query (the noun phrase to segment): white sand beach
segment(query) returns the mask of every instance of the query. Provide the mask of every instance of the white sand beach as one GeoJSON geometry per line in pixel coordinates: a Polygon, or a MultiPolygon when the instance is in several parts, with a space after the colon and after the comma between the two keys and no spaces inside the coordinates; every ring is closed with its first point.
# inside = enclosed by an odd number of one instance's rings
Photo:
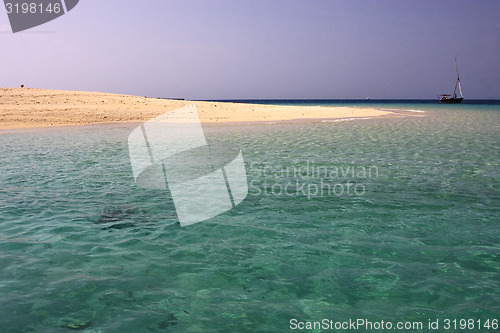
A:
{"type": "Polygon", "coordinates": [[[201,123],[259,122],[314,121],[330,119],[359,118],[376,117],[394,115],[395,112],[372,108],[340,107],[283,106],[271,105],[218,102],[191,101],[144,97],[106,93],[52,90],[29,88],[0,88],[0,129],[10,129],[77,125],[122,122],[137,122],[146,121],[160,115],[184,106],[195,104],[198,110],[201,123]]]}

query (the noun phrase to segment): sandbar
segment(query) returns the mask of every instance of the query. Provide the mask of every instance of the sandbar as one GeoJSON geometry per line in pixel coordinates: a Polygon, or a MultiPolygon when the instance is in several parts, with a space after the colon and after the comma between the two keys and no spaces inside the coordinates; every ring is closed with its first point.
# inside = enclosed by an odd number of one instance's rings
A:
{"type": "Polygon", "coordinates": [[[52,90],[32,88],[0,88],[0,129],[17,129],[111,123],[120,122],[143,122],[173,110],[190,105],[196,105],[201,123],[209,124],[226,123],[309,121],[316,121],[338,119],[367,118],[396,115],[394,110],[381,110],[374,108],[272,105],[262,104],[250,104],[226,102],[192,101],[95,92],[52,90]]]}

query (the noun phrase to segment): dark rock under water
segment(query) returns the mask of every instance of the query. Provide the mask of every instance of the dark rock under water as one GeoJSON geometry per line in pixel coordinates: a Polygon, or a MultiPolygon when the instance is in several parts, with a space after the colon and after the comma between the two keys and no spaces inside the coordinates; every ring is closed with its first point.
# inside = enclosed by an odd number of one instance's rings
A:
{"type": "MultiPolygon", "coordinates": [[[[100,212],[98,219],[93,223],[99,224],[103,230],[117,229],[121,229],[147,225],[151,222],[151,218],[147,212],[134,207],[124,206],[110,206],[112,207],[107,207],[100,212]]],[[[177,219],[177,214],[165,214],[162,218],[171,219],[177,219]]]]}
{"type": "Polygon", "coordinates": [[[102,225],[102,230],[117,229],[121,229],[125,228],[134,227],[141,220],[140,216],[142,212],[140,210],[130,207],[106,207],[100,214],[98,220],[94,223],[102,225]]]}

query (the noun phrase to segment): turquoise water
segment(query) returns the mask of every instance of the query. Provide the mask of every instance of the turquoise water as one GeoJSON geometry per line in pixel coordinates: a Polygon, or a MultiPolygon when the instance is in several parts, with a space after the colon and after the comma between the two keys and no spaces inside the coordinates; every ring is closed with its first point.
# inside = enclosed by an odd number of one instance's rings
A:
{"type": "MultiPolygon", "coordinates": [[[[0,323],[1,332],[266,332],[290,332],[292,318],[299,322],[329,320],[340,322],[361,319],[377,322],[423,322],[422,332],[465,331],[458,328],[444,329],[445,320],[474,319],[474,331],[496,331],[476,325],[500,318],[500,105],[441,105],[394,103],[376,107],[420,110],[416,116],[334,122],[258,125],[206,126],[206,135],[216,142],[236,144],[241,148],[247,169],[249,196],[234,209],[207,221],[180,228],[169,192],[141,189],[134,184],[127,148],[127,136],[137,124],[88,126],[59,129],[6,132],[0,135],[0,323]],[[428,321],[439,321],[439,330],[428,330],[428,321]]],[[[357,331],[374,331],[361,326],[357,331]]]]}

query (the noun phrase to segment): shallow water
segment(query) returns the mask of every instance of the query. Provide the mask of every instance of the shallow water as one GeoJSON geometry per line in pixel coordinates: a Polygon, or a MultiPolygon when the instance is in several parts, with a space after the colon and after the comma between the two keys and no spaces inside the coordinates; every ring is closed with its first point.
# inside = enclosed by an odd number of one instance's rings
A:
{"type": "Polygon", "coordinates": [[[104,125],[2,133],[0,137],[0,316],[2,332],[64,332],[78,329],[85,332],[289,332],[292,317],[300,321],[365,319],[373,321],[412,321],[425,323],[423,331],[428,332],[428,320],[440,319],[441,331],[445,319],[500,320],[500,105],[463,105],[455,106],[402,103],[381,105],[376,107],[426,111],[415,116],[346,121],[265,125],[206,126],[205,133],[215,141],[239,145],[245,158],[249,187],[248,198],[235,208],[210,220],[180,228],[169,192],[139,188],[134,184],[126,138],[135,125],[104,125]]]}

